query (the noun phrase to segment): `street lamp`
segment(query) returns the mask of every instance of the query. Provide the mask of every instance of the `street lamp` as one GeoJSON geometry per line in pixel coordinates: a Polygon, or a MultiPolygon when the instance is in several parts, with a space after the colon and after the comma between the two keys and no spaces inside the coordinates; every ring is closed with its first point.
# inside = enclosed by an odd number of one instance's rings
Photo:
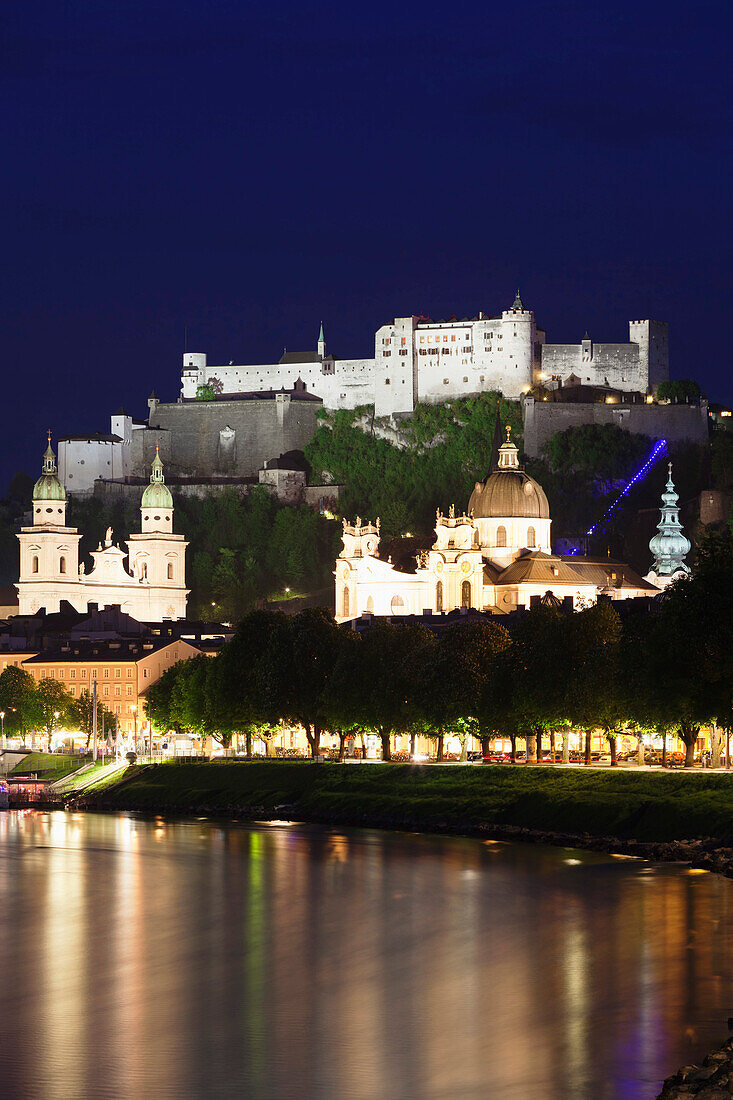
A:
{"type": "Polygon", "coordinates": [[[7,747],[5,742],[4,731],[4,724],[5,710],[0,711],[0,727],[1,731],[0,735],[2,739],[3,748],[7,747]]]}
{"type": "Polygon", "coordinates": [[[136,752],[138,751],[137,734],[137,706],[133,704],[130,708],[133,716],[133,734],[135,750],[136,752]]]}
{"type": "Polygon", "coordinates": [[[54,713],[54,720],[55,718],[54,727],[54,731],[60,716],[60,712],[56,711],[54,713]]]}

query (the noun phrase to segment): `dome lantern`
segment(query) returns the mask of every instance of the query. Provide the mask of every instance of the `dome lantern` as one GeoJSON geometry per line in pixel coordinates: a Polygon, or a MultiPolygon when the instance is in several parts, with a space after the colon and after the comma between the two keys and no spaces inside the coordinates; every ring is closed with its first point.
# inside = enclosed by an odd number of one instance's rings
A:
{"type": "Polygon", "coordinates": [[[63,485],[58,477],[55,455],[51,445],[51,433],[49,429],[48,434],[48,444],[44,456],[41,476],[35,483],[32,498],[34,502],[47,501],[66,502],[66,494],[63,485]]]}
{"type": "Polygon", "coordinates": [[[141,503],[141,509],[173,509],[173,500],[170,491],[165,484],[162,462],[160,458],[158,445],[156,442],[156,454],[151,467],[150,483],[143,492],[141,503]]]}

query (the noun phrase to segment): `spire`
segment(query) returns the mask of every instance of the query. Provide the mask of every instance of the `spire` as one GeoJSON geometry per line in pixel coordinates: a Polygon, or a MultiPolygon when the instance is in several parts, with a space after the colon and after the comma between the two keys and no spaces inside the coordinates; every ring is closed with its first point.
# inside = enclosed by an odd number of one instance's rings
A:
{"type": "Polygon", "coordinates": [[[324,342],[325,340],[323,325],[323,324],[322,320],[320,324],[319,338],[319,342],[324,342]]]}
{"type": "Polygon", "coordinates": [[[51,431],[49,428],[47,433],[48,443],[47,448],[44,454],[44,460],[42,469],[42,473],[46,475],[57,475],[57,470],[54,451],[51,446],[51,431]]]}
{"type": "Polygon", "coordinates": [[[691,543],[684,534],[679,518],[678,496],[672,478],[672,462],[668,466],[668,478],[662,497],[660,520],[657,526],[657,534],[650,540],[649,547],[654,557],[653,571],[660,580],[665,579],[669,582],[673,577],[691,573],[684,559],[691,548],[691,543]]]}
{"type": "Polygon", "coordinates": [[[500,470],[507,469],[518,469],[518,448],[510,441],[511,425],[506,425],[506,440],[499,449],[498,460],[498,466],[500,470]]]}
{"type": "Polygon", "coordinates": [[[512,308],[514,310],[524,311],[524,306],[523,302],[521,298],[519,289],[517,289],[515,299],[513,303],[512,308]]]}
{"type": "Polygon", "coordinates": [[[325,358],[326,350],[325,336],[324,333],[323,323],[321,320],[318,341],[318,354],[322,359],[325,358]]]}
{"type": "Polygon", "coordinates": [[[150,484],[164,484],[163,465],[159,455],[159,445],[156,441],[156,454],[151,467],[150,484]]]}

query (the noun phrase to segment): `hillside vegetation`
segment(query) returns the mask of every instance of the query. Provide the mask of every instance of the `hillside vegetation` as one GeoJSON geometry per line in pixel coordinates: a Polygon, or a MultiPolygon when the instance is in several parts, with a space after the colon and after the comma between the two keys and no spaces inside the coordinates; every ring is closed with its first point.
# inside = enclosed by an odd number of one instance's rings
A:
{"type": "Polygon", "coordinates": [[[490,471],[492,445],[498,413],[501,425],[511,424],[515,440],[521,436],[521,410],[517,402],[507,402],[497,394],[489,393],[440,405],[418,405],[413,416],[400,421],[400,432],[405,446],[398,446],[355,424],[364,414],[364,409],[323,414],[316,434],[306,449],[314,484],[327,479],[344,486],[339,503],[342,514],[380,520],[386,537],[409,531],[427,533],[433,528],[436,507],[446,510],[452,502],[460,510],[466,507],[476,480],[483,480],[490,471]]]}

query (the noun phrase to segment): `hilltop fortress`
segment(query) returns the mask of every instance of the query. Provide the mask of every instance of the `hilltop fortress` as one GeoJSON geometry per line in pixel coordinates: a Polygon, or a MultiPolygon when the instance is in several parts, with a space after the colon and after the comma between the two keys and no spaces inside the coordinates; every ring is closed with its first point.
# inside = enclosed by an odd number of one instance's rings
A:
{"type": "Polygon", "coordinates": [[[184,353],[181,394],[184,401],[195,399],[201,387],[212,387],[214,393],[223,395],[293,387],[298,379],[331,410],[374,404],[376,416],[410,413],[418,402],[435,403],[495,390],[514,400],[541,383],[551,388],[566,384],[603,385],[626,392],[652,392],[669,376],[667,323],[648,320],[629,321],[629,344],[595,344],[587,334],[578,345],[547,345],[544,330],[537,326],[533,310],[526,309],[518,292],[511,307],[495,317],[481,313],[472,318],[438,320],[417,316],[398,318],[376,330],[373,359],[340,359],[328,353],[322,324],[314,352],[284,353],[277,364],[208,366],[206,353],[184,353]]]}
{"type": "MultiPolygon", "coordinates": [[[[144,479],[158,449],[173,483],[190,492],[213,483],[271,481],[268,466],[288,471],[296,453],[302,452],[316,430],[318,409],[348,409],[373,405],[377,418],[410,415],[418,402],[439,403],[488,392],[500,392],[510,400],[541,391],[561,397],[571,391],[577,401],[585,391],[601,388],[615,404],[613,422],[626,415],[621,405],[636,403],[637,430],[656,432],[644,422],[662,409],[642,407],[669,374],[667,323],[650,320],[629,321],[629,343],[596,343],[586,334],[578,344],[550,345],[518,292],[511,306],[499,315],[436,320],[421,316],[400,317],[376,330],[373,359],[341,359],[328,352],[322,324],[314,351],[284,353],[277,363],[261,365],[209,365],[203,352],[184,352],[180,392],[173,401],[163,402],[151,393],[147,421],[134,419],[122,407],[111,418],[110,434],[59,437],[59,475],[68,494],[90,494],[97,487],[115,489],[144,479]]],[[[569,422],[590,422],[600,415],[596,406],[575,404],[573,408],[541,402],[533,412],[526,449],[532,455],[550,430],[569,422]]],[[[705,414],[688,409],[679,430],[686,439],[706,432],[705,414]]],[[[525,397],[525,422],[530,413],[525,397]]]]}

